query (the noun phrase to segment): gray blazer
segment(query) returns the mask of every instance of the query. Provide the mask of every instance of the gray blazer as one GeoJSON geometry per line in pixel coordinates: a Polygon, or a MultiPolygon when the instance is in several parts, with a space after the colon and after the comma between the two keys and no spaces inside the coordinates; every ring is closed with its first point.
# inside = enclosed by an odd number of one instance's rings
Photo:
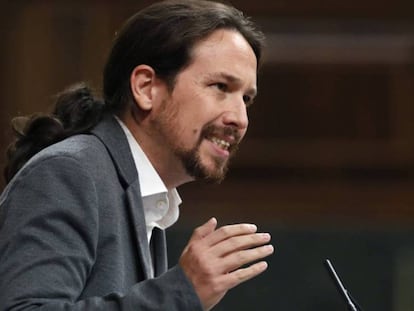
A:
{"type": "Polygon", "coordinates": [[[127,311],[154,310],[191,311],[202,310],[200,302],[192,286],[178,265],[167,271],[165,233],[157,229],[153,235],[153,252],[149,250],[138,177],[130,149],[123,131],[113,117],[107,117],[88,135],[77,135],[44,149],[30,160],[8,185],[0,198],[0,310],[122,310],[127,311]],[[149,279],[151,252],[153,257],[156,278],[149,279]]]}

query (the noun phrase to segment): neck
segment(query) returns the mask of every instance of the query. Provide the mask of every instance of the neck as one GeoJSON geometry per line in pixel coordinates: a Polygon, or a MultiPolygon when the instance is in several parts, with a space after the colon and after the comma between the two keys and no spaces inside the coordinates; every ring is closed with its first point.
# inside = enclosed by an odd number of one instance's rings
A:
{"type": "Polygon", "coordinates": [[[192,181],[194,179],[187,175],[183,166],[179,159],[171,153],[170,149],[157,139],[157,135],[150,129],[145,117],[140,116],[138,112],[127,111],[127,112],[119,116],[120,120],[124,123],[138,143],[164,183],[168,190],[175,188],[185,183],[192,181]]]}

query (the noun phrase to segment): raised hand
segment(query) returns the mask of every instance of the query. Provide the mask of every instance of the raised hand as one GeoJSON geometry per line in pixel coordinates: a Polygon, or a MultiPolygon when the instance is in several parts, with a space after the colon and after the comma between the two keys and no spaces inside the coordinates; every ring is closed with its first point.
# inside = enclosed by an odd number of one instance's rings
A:
{"type": "Polygon", "coordinates": [[[252,224],[239,224],[223,226],[217,229],[217,221],[214,217],[207,222],[195,230],[180,258],[179,262],[183,270],[193,285],[202,303],[205,310],[209,310],[213,307],[221,300],[228,290],[258,275],[267,269],[267,263],[263,261],[252,263],[273,253],[273,245],[266,245],[270,240],[270,235],[267,233],[257,233],[257,227],[252,224]],[[247,264],[252,264],[249,266],[243,266],[247,264]]]}

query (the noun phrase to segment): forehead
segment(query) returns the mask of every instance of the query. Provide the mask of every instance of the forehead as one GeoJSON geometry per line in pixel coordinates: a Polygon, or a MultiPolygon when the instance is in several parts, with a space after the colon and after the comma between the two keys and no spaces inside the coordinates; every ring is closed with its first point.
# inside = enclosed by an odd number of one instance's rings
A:
{"type": "Polygon", "coordinates": [[[257,60],[252,48],[243,36],[238,32],[234,30],[220,29],[211,33],[210,35],[196,43],[192,50],[192,60],[189,66],[199,74],[208,75],[214,72],[220,71],[236,77],[247,82],[254,84],[256,83],[257,65],[257,60]]]}

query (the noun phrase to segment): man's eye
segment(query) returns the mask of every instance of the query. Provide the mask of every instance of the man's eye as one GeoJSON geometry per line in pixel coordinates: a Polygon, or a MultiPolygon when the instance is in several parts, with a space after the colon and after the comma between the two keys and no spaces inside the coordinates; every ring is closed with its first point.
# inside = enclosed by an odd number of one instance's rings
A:
{"type": "Polygon", "coordinates": [[[224,83],[215,83],[215,85],[219,90],[224,92],[227,91],[228,88],[226,84],[224,83]]]}

